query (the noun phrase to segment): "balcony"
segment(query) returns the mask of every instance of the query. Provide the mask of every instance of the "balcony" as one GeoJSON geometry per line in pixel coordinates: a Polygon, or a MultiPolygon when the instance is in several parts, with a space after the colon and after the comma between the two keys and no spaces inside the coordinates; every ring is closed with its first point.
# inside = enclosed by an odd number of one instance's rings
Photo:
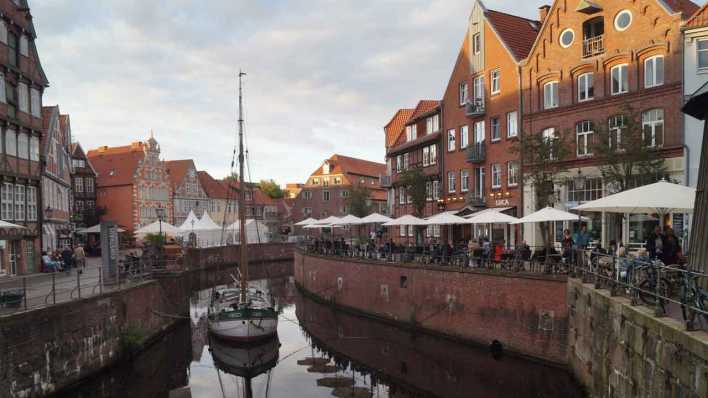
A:
{"type": "Polygon", "coordinates": [[[467,98],[469,99],[465,103],[465,112],[466,116],[471,117],[476,117],[481,116],[485,114],[485,106],[483,98],[475,98],[471,99],[467,98]]]}
{"type": "Polygon", "coordinates": [[[480,194],[476,192],[470,192],[469,194],[468,192],[466,199],[469,205],[469,206],[474,207],[480,208],[482,207],[486,207],[486,201],[484,195],[485,194],[480,194]]]}
{"type": "Polygon", "coordinates": [[[486,146],[484,142],[477,142],[479,143],[474,143],[469,146],[466,151],[467,158],[467,162],[472,163],[483,163],[486,158],[486,146]]]}
{"type": "Polygon", "coordinates": [[[391,175],[380,175],[380,186],[383,188],[390,188],[392,185],[392,179],[391,175]]]}
{"type": "Polygon", "coordinates": [[[605,52],[604,46],[603,35],[599,35],[597,36],[588,38],[583,41],[583,58],[592,57],[601,54],[605,52]]]}

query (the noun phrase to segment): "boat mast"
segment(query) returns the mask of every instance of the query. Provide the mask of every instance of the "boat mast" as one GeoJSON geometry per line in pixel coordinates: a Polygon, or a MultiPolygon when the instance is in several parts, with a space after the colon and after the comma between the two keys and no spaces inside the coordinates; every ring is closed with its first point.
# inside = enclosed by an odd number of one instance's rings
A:
{"type": "Polygon", "coordinates": [[[244,150],[243,127],[244,123],[243,110],[242,77],[246,75],[243,71],[239,71],[239,117],[238,121],[239,135],[239,179],[240,183],[239,198],[239,207],[238,211],[239,215],[240,237],[240,271],[241,275],[240,282],[240,299],[241,303],[246,303],[248,297],[247,293],[248,287],[248,268],[247,241],[245,223],[245,192],[246,188],[244,174],[244,150]]]}

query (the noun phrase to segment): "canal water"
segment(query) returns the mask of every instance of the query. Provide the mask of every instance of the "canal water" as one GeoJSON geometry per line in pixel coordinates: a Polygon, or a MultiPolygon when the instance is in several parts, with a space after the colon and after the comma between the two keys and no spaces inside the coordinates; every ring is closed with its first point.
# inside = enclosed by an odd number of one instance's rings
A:
{"type": "Polygon", "coordinates": [[[278,338],[252,347],[232,345],[210,339],[205,325],[210,290],[193,294],[190,305],[190,318],[132,361],[116,367],[58,395],[62,397],[160,397],[173,398],[196,397],[463,397],[544,397],[583,397],[581,390],[567,371],[490,350],[485,347],[472,347],[425,335],[415,334],[390,325],[341,312],[302,296],[296,288],[292,277],[259,281],[269,286],[282,308],[279,320],[278,338]]]}

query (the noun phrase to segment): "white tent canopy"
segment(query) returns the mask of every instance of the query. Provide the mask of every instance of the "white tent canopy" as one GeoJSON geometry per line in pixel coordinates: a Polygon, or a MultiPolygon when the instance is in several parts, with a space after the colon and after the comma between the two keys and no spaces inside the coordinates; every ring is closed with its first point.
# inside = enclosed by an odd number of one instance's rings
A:
{"type": "Polygon", "coordinates": [[[696,189],[663,181],[651,184],[646,185],[604,197],[600,199],[582,204],[572,210],[595,212],[666,214],[673,212],[680,213],[693,213],[696,189]]]}
{"type": "Polygon", "coordinates": [[[343,225],[341,226],[350,225],[355,225],[360,224],[361,220],[362,219],[353,215],[348,215],[344,217],[342,217],[338,222],[332,223],[335,225],[343,225]]]}
{"type": "Polygon", "coordinates": [[[193,227],[197,224],[199,220],[196,216],[192,210],[191,209],[187,217],[183,223],[179,226],[180,229],[184,231],[191,231],[193,227]]]}
{"type": "Polygon", "coordinates": [[[392,221],[393,219],[383,215],[377,213],[373,213],[365,217],[360,220],[359,224],[371,224],[386,223],[392,221]]]}
{"type": "Polygon", "coordinates": [[[453,212],[443,212],[430,217],[425,220],[427,225],[456,225],[469,224],[468,220],[459,216],[453,214],[453,212]]]}
{"type": "Polygon", "coordinates": [[[516,223],[519,219],[515,217],[506,214],[499,211],[485,211],[470,218],[465,221],[471,224],[509,224],[516,223]]]}
{"type": "Polygon", "coordinates": [[[425,225],[429,225],[427,221],[410,215],[405,215],[403,216],[383,224],[385,226],[407,226],[412,225],[416,226],[425,225]]]}
{"type": "Polygon", "coordinates": [[[317,223],[319,221],[311,217],[294,224],[296,226],[305,226],[317,223]]]}
{"type": "Polygon", "coordinates": [[[513,224],[526,223],[548,222],[557,221],[577,221],[580,215],[571,213],[551,207],[547,207],[515,221],[513,224]]]}
{"type": "Polygon", "coordinates": [[[338,223],[340,220],[340,218],[333,216],[331,216],[324,219],[318,221],[316,224],[320,225],[324,224],[329,225],[338,223]]]}
{"type": "MultiPolygon", "coordinates": [[[[261,221],[251,219],[247,219],[245,225],[247,242],[248,244],[261,243],[266,243],[270,241],[269,234],[269,229],[266,224],[261,221]]],[[[236,244],[240,244],[240,222],[235,222],[229,226],[227,230],[227,240],[232,243],[236,244]]]]}
{"type": "MultiPolygon", "coordinates": [[[[101,231],[100,224],[98,224],[91,227],[81,229],[77,230],[78,235],[79,234],[83,234],[100,233],[101,231]]],[[[125,230],[121,228],[118,228],[117,231],[120,232],[125,232],[125,230]]],[[[0,228],[2,228],[1,224],[0,223],[0,228]]]]}
{"type": "Polygon", "coordinates": [[[166,235],[171,236],[176,236],[181,235],[183,231],[176,227],[166,222],[155,221],[135,231],[135,234],[140,237],[143,237],[149,234],[158,234],[161,232],[166,235]]]}
{"type": "Polygon", "coordinates": [[[213,221],[206,211],[205,211],[201,219],[196,223],[195,222],[194,229],[197,230],[220,230],[221,228],[220,226],[213,221]]]}

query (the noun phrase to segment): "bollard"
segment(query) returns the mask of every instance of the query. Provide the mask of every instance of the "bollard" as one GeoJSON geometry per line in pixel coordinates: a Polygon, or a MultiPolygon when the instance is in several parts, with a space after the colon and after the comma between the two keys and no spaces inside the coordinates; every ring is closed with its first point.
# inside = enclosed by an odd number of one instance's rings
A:
{"type": "Polygon", "coordinates": [[[81,292],[80,279],[80,274],[77,269],[76,275],[77,279],[77,285],[78,297],[80,300],[81,296],[81,292]]]}
{"type": "Polygon", "coordinates": [[[656,267],[656,271],[655,300],[655,317],[662,317],[666,316],[665,310],[662,303],[662,299],[660,298],[661,294],[661,268],[659,265],[655,265],[656,267]]]}
{"type": "Polygon", "coordinates": [[[24,307],[26,311],[28,308],[27,298],[27,294],[26,277],[24,277],[22,278],[23,284],[22,282],[23,288],[23,295],[24,307]]]}

